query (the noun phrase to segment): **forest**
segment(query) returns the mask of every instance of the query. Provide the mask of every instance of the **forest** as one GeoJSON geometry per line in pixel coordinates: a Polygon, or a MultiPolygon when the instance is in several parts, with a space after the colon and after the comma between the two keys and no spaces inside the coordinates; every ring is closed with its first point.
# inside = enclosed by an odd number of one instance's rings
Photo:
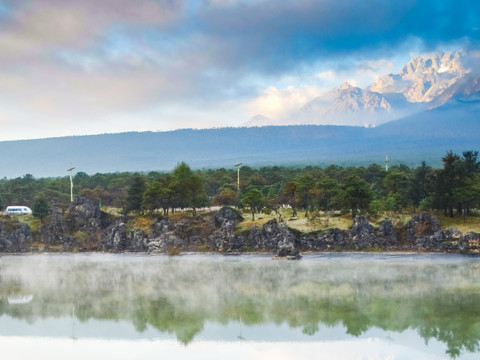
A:
{"type": "MultiPolygon", "coordinates": [[[[337,213],[363,214],[374,216],[385,213],[401,213],[421,211],[436,211],[451,217],[477,216],[480,203],[480,164],[477,151],[465,151],[460,155],[448,151],[442,158],[442,168],[432,168],[424,162],[414,169],[404,165],[372,164],[367,167],[342,167],[335,165],[324,167],[309,166],[303,167],[281,167],[277,166],[253,168],[246,165],[230,168],[192,170],[186,162],[179,163],[172,172],[159,172],[137,173],[125,172],[89,175],[83,172],[76,173],[73,177],[73,192],[97,202],[102,207],[118,208],[124,214],[161,214],[165,216],[179,209],[189,209],[195,217],[197,208],[228,205],[249,209],[253,217],[260,212],[270,213],[278,211],[281,207],[291,207],[294,217],[300,209],[307,217],[319,211],[337,213]]],[[[70,177],[40,178],[27,174],[22,177],[11,179],[4,178],[0,180],[0,208],[4,209],[9,205],[23,205],[32,207],[35,216],[42,218],[47,216],[53,202],[60,208],[66,208],[70,201],[70,177]]]]}

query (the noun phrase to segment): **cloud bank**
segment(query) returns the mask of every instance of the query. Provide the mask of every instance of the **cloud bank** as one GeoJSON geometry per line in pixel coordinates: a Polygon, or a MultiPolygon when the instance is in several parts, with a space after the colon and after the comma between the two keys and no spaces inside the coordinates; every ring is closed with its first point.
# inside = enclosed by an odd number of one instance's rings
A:
{"type": "Polygon", "coordinates": [[[313,0],[291,1],[263,0],[101,0],[12,0],[0,2],[0,140],[88,133],[114,132],[132,130],[163,130],[184,127],[229,126],[239,124],[274,98],[280,101],[271,112],[288,108],[300,98],[317,96],[319,92],[350,78],[373,79],[387,69],[391,69],[411,52],[422,52],[454,47],[476,51],[479,41],[480,3],[466,0],[454,1],[398,1],[313,0]]]}

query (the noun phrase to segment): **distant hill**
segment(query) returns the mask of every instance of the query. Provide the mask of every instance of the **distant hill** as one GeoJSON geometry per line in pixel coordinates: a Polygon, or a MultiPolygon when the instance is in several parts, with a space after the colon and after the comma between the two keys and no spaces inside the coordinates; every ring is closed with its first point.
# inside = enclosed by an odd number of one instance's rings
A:
{"type": "Polygon", "coordinates": [[[465,150],[480,150],[480,121],[479,116],[480,102],[473,101],[466,103],[452,101],[438,108],[385,124],[373,129],[359,127],[303,125],[295,126],[276,126],[241,128],[227,128],[196,130],[188,129],[165,132],[137,132],[0,142],[0,177],[10,178],[31,174],[37,177],[68,176],[66,170],[70,168],[91,174],[124,171],[171,171],[179,162],[184,161],[194,168],[208,168],[231,167],[238,162],[251,166],[290,165],[368,165],[372,163],[382,164],[387,154],[392,164],[399,163],[417,167],[423,159],[431,166],[440,166],[442,156],[449,150],[459,153],[465,150]]]}

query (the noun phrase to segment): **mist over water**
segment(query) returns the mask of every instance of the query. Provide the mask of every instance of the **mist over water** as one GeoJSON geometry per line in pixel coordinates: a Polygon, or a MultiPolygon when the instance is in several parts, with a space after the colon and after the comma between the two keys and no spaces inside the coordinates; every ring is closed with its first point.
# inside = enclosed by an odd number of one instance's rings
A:
{"type": "MultiPolygon", "coordinates": [[[[392,354],[394,358],[473,358],[478,356],[480,337],[480,259],[466,256],[422,255],[346,254],[310,255],[299,261],[274,261],[268,256],[246,256],[190,255],[174,257],[139,255],[63,255],[0,256],[0,345],[6,339],[29,342],[39,338],[55,341],[71,338],[77,349],[82,344],[99,341],[104,345],[149,339],[169,348],[177,358],[188,358],[193,349],[211,342],[214,348],[220,346],[239,354],[260,342],[278,350],[284,346],[315,347],[344,349],[347,343],[355,342],[357,355],[369,357],[374,348],[378,358],[386,358],[392,354]]],[[[355,354],[346,352],[344,358],[354,358],[355,354]]]]}

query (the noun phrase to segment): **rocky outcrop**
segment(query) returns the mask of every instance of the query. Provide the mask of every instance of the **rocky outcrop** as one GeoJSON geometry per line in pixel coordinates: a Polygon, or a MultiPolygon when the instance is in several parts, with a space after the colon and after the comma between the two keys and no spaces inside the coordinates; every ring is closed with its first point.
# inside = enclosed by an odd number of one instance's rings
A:
{"type": "Polygon", "coordinates": [[[48,247],[50,245],[63,245],[64,239],[66,232],[67,227],[63,216],[61,212],[55,203],[53,203],[51,208],[49,220],[39,228],[40,241],[48,247]]]}
{"type": "Polygon", "coordinates": [[[439,219],[434,215],[424,212],[422,212],[412,217],[407,223],[405,229],[406,236],[406,240],[411,243],[416,243],[424,238],[427,238],[433,235],[437,232],[441,230],[441,225],[439,219]]]}
{"type": "Polygon", "coordinates": [[[102,213],[98,205],[91,200],[80,196],[76,196],[67,211],[65,217],[65,223],[69,231],[97,231],[109,225],[108,218],[105,213],[102,213]]]}
{"type": "Polygon", "coordinates": [[[459,242],[463,236],[459,229],[455,228],[449,228],[442,231],[439,219],[434,215],[425,212],[416,215],[405,225],[406,241],[411,244],[416,246],[418,251],[431,251],[435,252],[439,251],[444,252],[456,252],[459,248],[459,242]]]}
{"type": "Polygon", "coordinates": [[[397,244],[397,235],[394,229],[391,221],[387,219],[380,222],[380,226],[377,228],[370,224],[364,216],[356,216],[352,225],[348,231],[342,230],[336,228],[327,230],[316,235],[316,237],[304,237],[301,242],[303,250],[314,251],[330,251],[353,250],[386,249],[386,248],[397,244]]]}
{"type": "Polygon", "coordinates": [[[375,229],[373,225],[371,225],[365,217],[357,215],[354,219],[353,225],[349,228],[349,235],[351,243],[356,250],[362,250],[368,246],[372,246],[377,243],[377,238],[375,234],[375,229]]]}
{"type": "Polygon", "coordinates": [[[245,219],[241,216],[239,212],[232,208],[228,207],[224,206],[226,207],[222,207],[213,217],[213,220],[216,227],[221,227],[222,224],[227,221],[227,222],[234,223],[239,222],[244,220],[245,219]]]}
{"type": "Polygon", "coordinates": [[[9,230],[9,226],[4,222],[0,222],[0,247],[1,251],[6,252],[18,253],[30,251],[31,246],[33,242],[32,233],[30,228],[27,224],[23,223],[14,224],[9,230]]]}
{"type": "Polygon", "coordinates": [[[348,232],[337,228],[324,231],[314,238],[306,237],[302,238],[302,249],[310,251],[335,251],[348,248],[349,243],[348,232]]]}
{"type": "Polygon", "coordinates": [[[276,246],[271,250],[276,250],[277,252],[276,258],[300,259],[299,250],[296,237],[288,228],[285,224],[278,224],[276,219],[269,221],[263,226],[262,231],[261,243],[265,244],[264,245],[265,249],[269,249],[270,246],[276,246]]]}
{"type": "Polygon", "coordinates": [[[127,218],[120,218],[117,222],[106,229],[100,239],[99,243],[98,250],[103,251],[111,251],[118,252],[123,251],[128,249],[129,241],[126,226],[127,218]]]}
{"type": "MultiPolygon", "coordinates": [[[[84,197],[76,196],[71,204],[65,211],[61,211],[56,204],[52,204],[49,219],[39,228],[39,241],[45,245],[45,250],[57,249],[60,245],[63,251],[71,251],[78,247],[84,248],[82,243],[96,241],[97,235],[105,229],[110,223],[109,215],[99,210],[101,209],[92,201],[84,197]]],[[[93,249],[96,249],[96,244],[93,249]]]]}
{"type": "Polygon", "coordinates": [[[209,238],[210,248],[217,251],[229,253],[229,252],[262,251],[276,252],[278,257],[299,258],[299,253],[297,239],[285,224],[279,224],[275,219],[267,222],[260,228],[254,225],[250,230],[240,234],[235,234],[235,221],[241,220],[237,217],[233,218],[227,218],[222,216],[220,221],[215,220],[215,224],[220,224],[218,229],[209,238]]]}
{"type": "Polygon", "coordinates": [[[442,229],[439,220],[436,216],[426,213],[417,214],[403,227],[395,228],[389,219],[382,220],[376,228],[363,216],[356,216],[349,230],[333,229],[306,235],[292,229],[274,219],[267,222],[261,226],[254,226],[250,229],[239,229],[236,224],[243,219],[235,209],[225,207],[212,214],[204,214],[193,218],[185,217],[176,221],[160,217],[156,219],[146,228],[134,228],[135,219],[131,217],[120,217],[112,221],[108,214],[104,213],[92,202],[78,196],[68,209],[62,212],[54,204],[47,222],[40,227],[35,235],[38,243],[33,246],[32,232],[27,224],[22,224],[15,218],[7,217],[5,222],[0,222],[0,252],[50,251],[91,251],[122,252],[126,251],[176,254],[182,252],[214,252],[225,253],[268,252],[276,254],[277,258],[299,258],[301,251],[342,251],[411,250],[435,252],[459,252],[473,254],[480,254],[480,234],[469,233],[464,236],[457,228],[442,229]]]}
{"type": "Polygon", "coordinates": [[[480,234],[478,233],[469,232],[463,237],[458,241],[458,247],[460,252],[471,254],[480,254],[480,234]]]}

